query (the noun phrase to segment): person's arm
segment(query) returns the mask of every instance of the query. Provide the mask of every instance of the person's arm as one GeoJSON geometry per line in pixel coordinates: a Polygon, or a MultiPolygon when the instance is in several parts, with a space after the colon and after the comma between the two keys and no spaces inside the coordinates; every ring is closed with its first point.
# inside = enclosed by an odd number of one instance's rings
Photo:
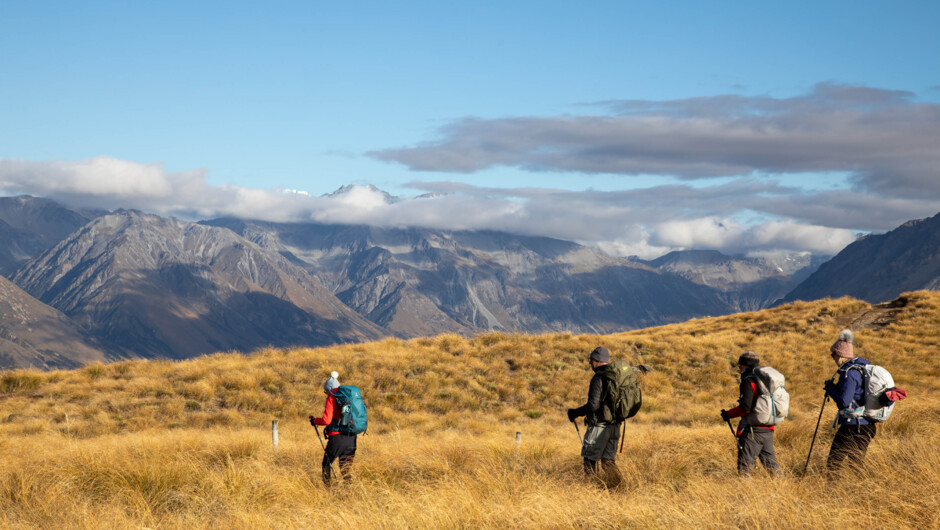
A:
{"type": "MultiPolygon", "coordinates": [[[[839,383],[835,385],[832,397],[840,410],[850,408],[857,390],[862,385],[862,377],[859,369],[847,369],[840,378],[839,383]]],[[[856,406],[863,405],[863,404],[856,404],[856,406]]]]}
{"type": "Polygon", "coordinates": [[[573,410],[570,416],[575,418],[587,415],[599,411],[601,407],[602,379],[599,375],[595,375],[591,380],[589,387],[588,398],[587,403],[573,410]]]}
{"type": "Polygon", "coordinates": [[[319,418],[312,418],[313,424],[318,425],[325,426],[330,424],[333,420],[334,411],[335,407],[335,398],[332,394],[328,396],[325,405],[325,407],[323,416],[319,418]]]}
{"type": "Polygon", "coordinates": [[[730,418],[735,418],[743,416],[750,413],[753,409],[754,404],[756,397],[756,383],[752,380],[747,380],[741,384],[741,392],[739,398],[739,405],[727,411],[727,416],[730,418]]]}

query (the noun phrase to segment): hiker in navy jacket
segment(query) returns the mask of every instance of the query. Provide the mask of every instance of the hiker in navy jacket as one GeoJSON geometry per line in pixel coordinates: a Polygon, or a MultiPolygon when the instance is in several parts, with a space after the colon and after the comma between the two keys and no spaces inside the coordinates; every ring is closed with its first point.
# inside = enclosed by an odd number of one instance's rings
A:
{"type": "Polygon", "coordinates": [[[827,470],[831,474],[840,469],[847,458],[850,465],[860,467],[864,460],[869,444],[876,434],[876,424],[860,416],[851,413],[865,406],[865,384],[860,367],[870,364],[867,360],[855,356],[853,344],[854,338],[851,330],[842,330],[838,339],[830,348],[831,357],[838,367],[836,374],[824,384],[826,394],[833,399],[839,410],[836,418],[839,428],[833,440],[827,462],[827,470]]]}
{"type": "Polygon", "coordinates": [[[741,417],[736,434],[738,446],[737,468],[740,475],[749,475],[758,457],[767,471],[773,474],[778,473],[780,469],[775,457],[774,446],[774,425],[760,425],[756,423],[754,409],[760,391],[753,372],[759,365],[759,357],[754,351],[746,351],[740,355],[738,362],[738,369],[741,374],[739,405],[730,410],[721,410],[721,416],[723,420],[730,423],[731,418],[741,417]]]}

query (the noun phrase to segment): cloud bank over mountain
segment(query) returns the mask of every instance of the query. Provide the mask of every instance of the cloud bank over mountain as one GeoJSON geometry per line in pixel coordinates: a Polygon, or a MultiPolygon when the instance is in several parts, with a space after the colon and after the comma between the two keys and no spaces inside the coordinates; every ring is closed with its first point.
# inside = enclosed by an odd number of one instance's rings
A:
{"type": "Polygon", "coordinates": [[[669,101],[610,101],[597,104],[611,112],[605,115],[487,119],[465,118],[442,127],[439,140],[412,147],[374,151],[370,155],[383,160],[399,162],[414,170],[467,173],[497,166],[513,166],[527,169],[632,175],[649,174],[675,176],[684,179],[739,176],[757,173],[848,172],[859,189],[899,196],[940,198],[940,180],[935,177],[940,162],[940,105],[915,102],[914,93],[828,83],[820,83],[807,94],[789,98],[751,97],[728,95],[669,101]]]}
{"type": "Polygon", "coordinates": [[[441,127],[438,139],[418,146],[371,151],[369,157],[404,164],[413,171],[434,172],[432,178],[407,183],[417,196],[397,199],[369,186],[354,186],[328,196],[314,196],[301,190],[266,189],[210,184],[206,170],[169,172],[162,165],[99,157],[79,161],[0,159],[0,191],[50,197],[72,206],[112,209],[122,207],[187,218],[231,216],[281,222],[310,221],[392,227],[415,226],[445,229],[490,229],[573,240],[615,254],[652,258],[674,249],[710,248],[729,253],[748,251],[806,251],[833,255],[854,239],[856,231],[885,232],[911,218],[928,217],[940,211],[940,149],[940,104],[919,103],[911,92],[822,83],[803,95],[787,98],[728,95],[668,101],[605,101],[593,105],[607,114],[551,117],[465,118],[441,127]],[[474,185],[470,174],[505,166],[535,172],[569,172],[573,183],[578,175],[621,175],[624,190],[608,191],[529,187],[499,188],[474,185]],[[845,175],[840,184],[824,186],[804,185],[816,175],[845,175]],[[660,175],[659,184],[642,187],[650,175],[660,175]]]}

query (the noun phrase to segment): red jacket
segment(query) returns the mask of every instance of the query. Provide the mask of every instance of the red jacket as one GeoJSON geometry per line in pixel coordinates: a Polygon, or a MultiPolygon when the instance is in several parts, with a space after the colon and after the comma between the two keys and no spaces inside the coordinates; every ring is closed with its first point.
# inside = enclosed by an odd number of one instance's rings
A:
{"type": "MultiPolygon", "coordinates": [[[[748,377],[750,372],[744,374],[741,382],[739,404],[738,406],[727,411],[728,418],[733,418],[745,416],[751,412],[759,394],[756,382],[753,377],[748,377]]],[[[753,428],[757,428],[774,430],[774,426],[768,426],[752,425],[753,428]]],[[[737,435],[740,435],[744,426],[744,420],[738,424],[737,435]]]]}
{"type": "MultiPolygon", "coordinates": [[[[319,418],[315,418],[311,417],[315,425],[328,426],[334,422],[334,412],[336,409],[336,399],[334,393],[331,392],[326,401],[323,416],[319,418]]],[[[327,435],[340,434],[335,428],[331,429],[329,427],[323,431],[327,435]]]]}

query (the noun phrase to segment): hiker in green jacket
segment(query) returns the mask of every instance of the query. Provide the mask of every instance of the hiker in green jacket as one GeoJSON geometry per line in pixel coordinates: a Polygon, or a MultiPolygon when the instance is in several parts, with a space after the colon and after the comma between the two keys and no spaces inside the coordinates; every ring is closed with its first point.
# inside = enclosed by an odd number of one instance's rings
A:
{"type": "Polygon", "coordinates": [[[568,409],[567,414],[569,421],[574,422],[578,417],[585,416],[586,430],[582,444],[581,454],[586,475],[593,479],[598,479],[611,489],[622,482],[623,476],[615,461],[620,434],[621,422],[603,422],[601,418],[602,398],[607,383],[603,375],[604,367],[610,363],[610,354],[607,348],[602,346],[594,349],[588,359],[594,374],[590,380],[587,403],[580,407],[568,409]],[[598,477],[598,461],[600,461],[605,477],[598,477]]]}

